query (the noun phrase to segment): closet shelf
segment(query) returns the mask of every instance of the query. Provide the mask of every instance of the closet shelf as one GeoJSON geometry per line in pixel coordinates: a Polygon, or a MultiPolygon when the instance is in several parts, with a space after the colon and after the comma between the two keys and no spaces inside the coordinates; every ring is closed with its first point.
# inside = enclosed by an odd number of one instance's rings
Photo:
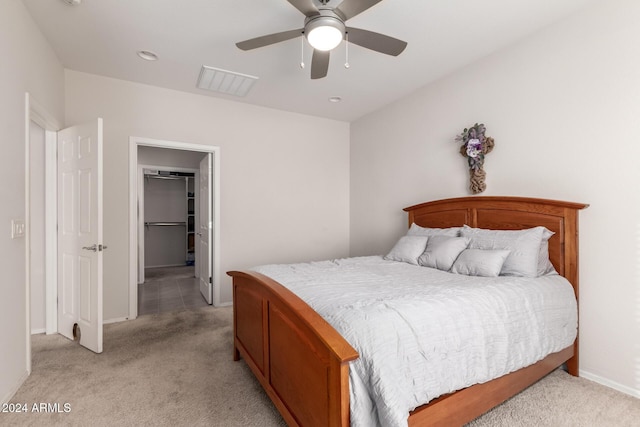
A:
{"type": "Polygon", "coordinates": [[[146,174],[144,175],[146,179],[153,179],[172,180],[183,180],[187,177],[181,176],[177,176],[165,175],[166,176],[159,175],[154,175],[146,174]]]}
{"type": "Polygon", "coordinates": [[[186,226],[186,222],[145,222],[145,226],[186,226]]]}

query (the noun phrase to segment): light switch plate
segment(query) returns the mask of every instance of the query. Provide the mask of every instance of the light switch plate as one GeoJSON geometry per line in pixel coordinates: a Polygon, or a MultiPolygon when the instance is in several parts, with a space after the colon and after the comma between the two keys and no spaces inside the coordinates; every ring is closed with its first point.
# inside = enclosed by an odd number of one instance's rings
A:
{"type": "Polygon", "coordinates": [[[24,220],[12,220],[11,225],[12,223],[11,234],[12,239],[21,238],[25,236],[25,224],[24,220]]]}

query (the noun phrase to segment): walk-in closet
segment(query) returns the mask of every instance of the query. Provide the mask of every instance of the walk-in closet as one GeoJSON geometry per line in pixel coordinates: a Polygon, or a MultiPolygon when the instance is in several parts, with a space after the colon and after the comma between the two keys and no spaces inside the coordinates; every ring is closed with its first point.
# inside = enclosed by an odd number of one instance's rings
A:
{"type": "Polygon", "coordinates": [[[145,241],[145,268],[182,267],[193,272],[195,260],[194,236],[195,230],[195,206],[194,173],[148,169],[144,169],[144,195],[145,207],[144,211],[145,241]]]}
{"type": "Polygon", "coordinates": [[[209,304],[201,293],[196,262],[199,241],[196,228],[199,222],[199,165],[205,153],[149,147],[140,147],[138,152],[139,176],[139,240],[143,243],[139,262],[141,266],[138,288],[138,314],[143,315],[175,310],[201,307],[209,304]]]}

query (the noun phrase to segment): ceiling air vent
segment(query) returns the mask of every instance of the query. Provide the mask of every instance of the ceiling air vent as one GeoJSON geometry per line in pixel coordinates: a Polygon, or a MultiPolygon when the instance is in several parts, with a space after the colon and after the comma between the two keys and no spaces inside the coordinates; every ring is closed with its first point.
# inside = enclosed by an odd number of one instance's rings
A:
{"type": "Polygon", "coordinates": [[[249,91],[258,77],[228,71],[207,66],[202,66],[197,85],[198,88],[242,97],[246,95],[249,91]]]}

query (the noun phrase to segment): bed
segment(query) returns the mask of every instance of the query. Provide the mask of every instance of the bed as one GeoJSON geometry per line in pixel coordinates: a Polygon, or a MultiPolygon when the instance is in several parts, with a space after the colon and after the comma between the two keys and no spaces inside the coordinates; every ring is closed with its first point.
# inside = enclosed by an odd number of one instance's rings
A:
{"type": "MultiPolygon", "coordinates": [[[[316,426],[350,426],[350,403],[349,364],[359,358],[358,353],[340,333],[298,296],[280,283],[265,275],[254,271],[232,271],[234,300],[234,361],[243,358],[289,425],[316,426]]],[[[549,259],[559,274],[569,281],[577,300],[578,292],[578,212],[588,205],[560,201],[513,197],[467,197],[429,202],[406,208],[409,225],[440,228],[464,226],[498,230],[520,230],[542,225],[555,234],[548,240],[549,259]]],[[[409,426],[463,425],[522,390],[563,364],[571,375],[578,375],[578,338],[571,344],[548,355],[537,362],[500,377],[441,396],[406,414],[409,426]]]]}

